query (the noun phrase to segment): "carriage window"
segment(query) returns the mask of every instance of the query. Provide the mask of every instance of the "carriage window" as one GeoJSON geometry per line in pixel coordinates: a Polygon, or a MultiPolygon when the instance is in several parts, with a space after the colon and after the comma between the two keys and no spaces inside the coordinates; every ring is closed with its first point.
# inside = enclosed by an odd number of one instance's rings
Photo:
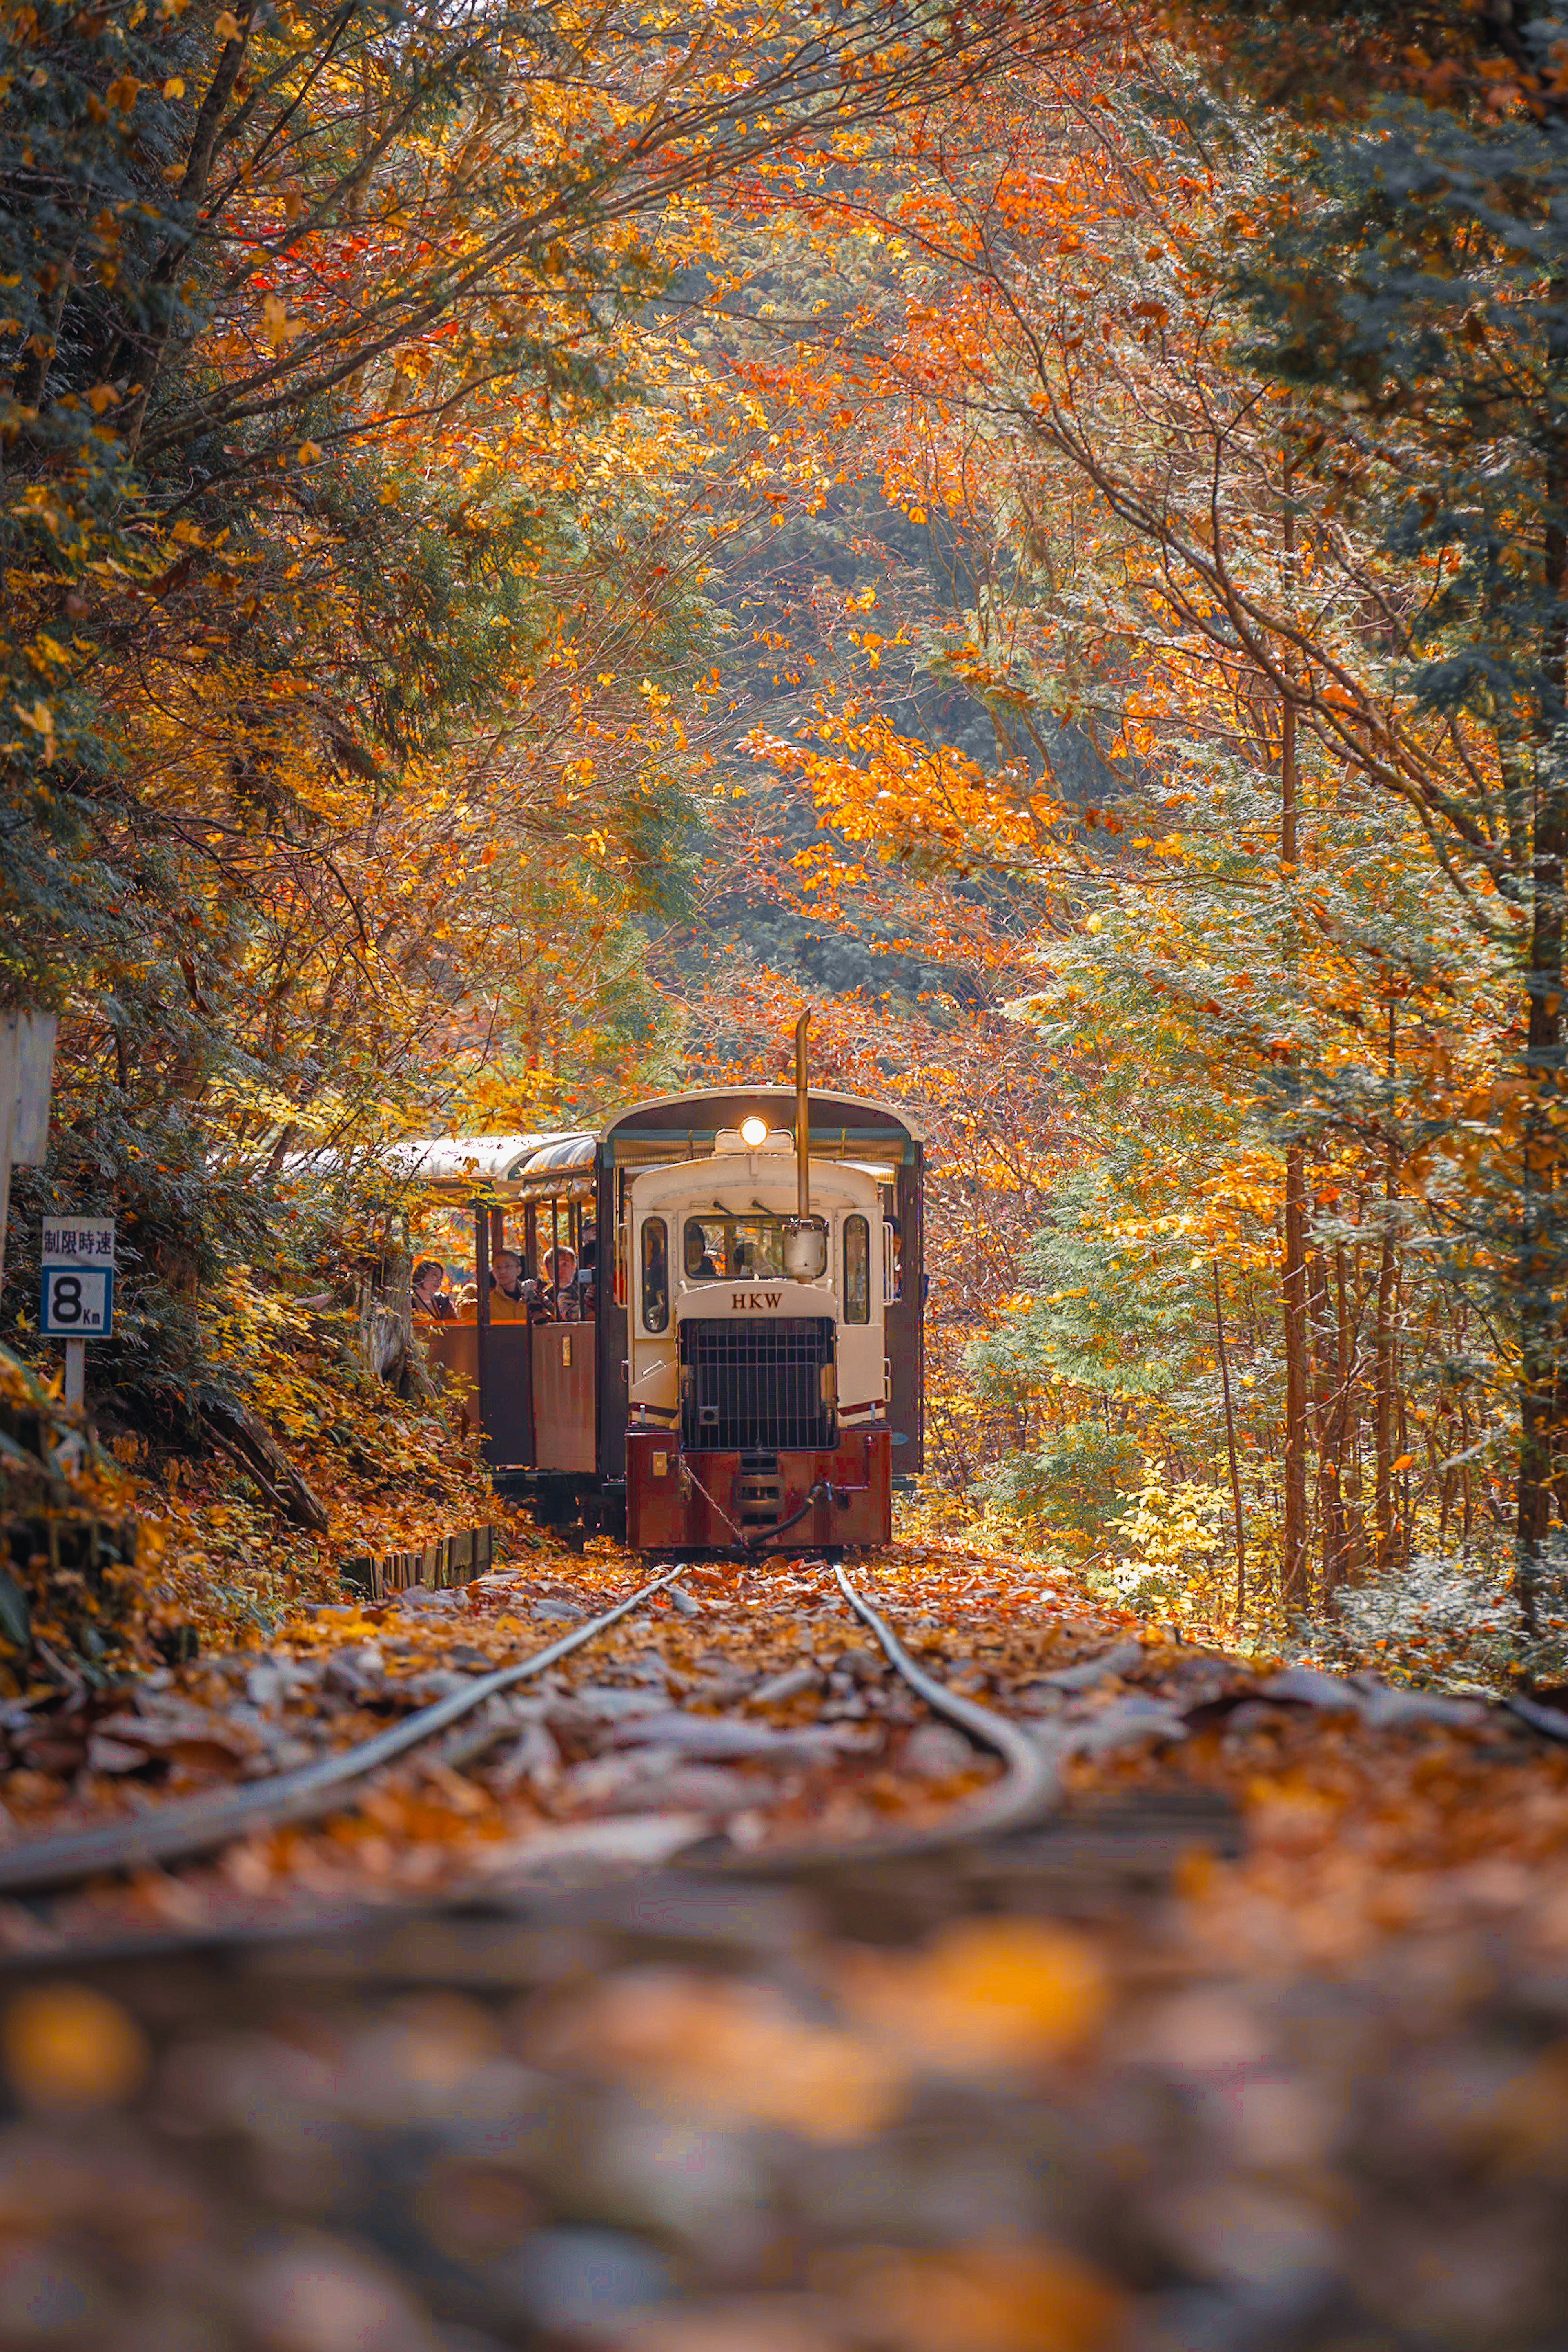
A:
{"type": "Polygon", "coordinates": [[[652,1333],[662,1333],[667,1328],[669,1318],[669,1275],[667,1223],[662,1216],[645,1218],[642,1230],[642,1318],[644,1329],[652,1333]]]}
{"type": "Polygon", "coordinates": [[[870,1231],[868,1218],[859,1213],[846,1217],[843,1229],[843,1281],[844,1322],[851,1324],[864,1324],[870,1321],[870,1231]]]}

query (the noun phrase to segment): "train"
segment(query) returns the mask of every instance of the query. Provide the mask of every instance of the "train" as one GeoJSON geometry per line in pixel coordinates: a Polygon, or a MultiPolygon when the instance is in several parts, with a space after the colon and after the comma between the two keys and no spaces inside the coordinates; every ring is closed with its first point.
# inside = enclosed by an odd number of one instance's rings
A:
{"type": "Polygon", "coordinates": [[[923,1465],[925,1408],[924,1135],[912,1117],[893,1105],[810,1087],[803,1023],[796,1036],[796,1084],[698,1090],[643,1100],[591,1128],[546,1134],[457,1137],[405,1146],[407,1171],[424,1195],[472,1218],[475,1276],[471,1309],[457,1319],[420,1324],[428,1356],[476,1434],[495,1484],[575,1542],[602,1532],[639,1552],[695,1559],[809,1551],[831,1555],[887,1544],[894,1489],[911,1486],[923,1465]],[[501,1250],[518,1257],[532,1312],[516,1309],[490,1279],[501,1250]],[[560,1275],[570,1250],[580,1268],[570,1292],[547,1277],[560,1275]]]}

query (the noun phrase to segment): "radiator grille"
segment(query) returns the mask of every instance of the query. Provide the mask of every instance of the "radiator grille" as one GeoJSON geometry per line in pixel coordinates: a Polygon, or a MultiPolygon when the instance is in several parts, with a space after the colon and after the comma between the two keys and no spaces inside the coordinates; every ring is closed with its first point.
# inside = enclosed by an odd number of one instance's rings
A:
{"type": "Polygon", "coordinates": [[[822,1368],[833,1362],[833,1321],[827,1317],[755,1319],[692,1318],[680,1323],[683,1443],[693,1450],[814,1449],[831,1446],[835,1441],[833,1407],[822,1401],[822,1368]]]}

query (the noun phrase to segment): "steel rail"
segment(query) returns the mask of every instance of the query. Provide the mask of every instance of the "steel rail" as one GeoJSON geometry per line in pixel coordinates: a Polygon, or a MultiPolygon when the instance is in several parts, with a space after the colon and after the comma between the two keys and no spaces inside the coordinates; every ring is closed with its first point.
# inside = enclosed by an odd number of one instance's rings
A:
{"type": "Polygon", "coordinates": [[[728,1876],[785,1877],[869,1864],[946,1849],[986,1836],[1000,1835],[1039,1822],[1061,1804],[1062,1784],[1048,1750],[1010,1719],[951,1690],[915,1663],[880,1613],[852,1585],[840,1564],[832,1563],[835,1579],[853,1612],[873,1633],[896,1672],[930,1708],[1000,1757],[1005,1768],[1003,1779],[974,1801],[952,1808],[943,1821],[873,1837],[827,1841],[796,1840],[738,1850],[707,1850],[674,1858],[677,1866],[728,1876]]]}
{"type": "Polygon", "coordinates": [[[1009,1776],[984,1804],[963,1811],[969,1833],[975,1833],[976,1815],[983,1813],[984,1831],[990,1835],[1033,1822],[1059,1802],[1061,1790],[1058,1774],[1044,1746],[1008,1717],[955,1692],[916,1665],[874,1607],[851,1585],[841,1566],[835,1565],[835,1576],[852,1608],[873,1633],[894,1667],[934,1712],[946,1718],[1002,1759],[1009,1776]]]}
{"type": "MultiPolygon", "coordinates": [[[[247,1832],[319,1819],[341,1809],[344,1790],[475,1711],[488,1699],[538,1675],[610,1629],[684,1573],[679,1563],[645,1583],[626,1599],[517,1664],[476,1677],[466,1688],[412,1713],[388,1730],[306,1767],[237,1789],[155,1807],[134,1819],[28,1841],[0,1853],[0,1898],[46,1894],[99,1876],[197,1858],[247,1832]]],[[[1001,1758],[1003,1780],[977,1801],[955,1808],[944,1822],[879,1837],[835,1842],[790,1841],[752,1849],[697,1852],[678,1865],[747,1876],[785,1875],[940,1849],[1036,1822],[1060,1801],[1059,1778],[1044,1748],[1009,1719],[949,1689],[916,1664],[881,1616],[834,1562],[832,1571],[850,1607],[873,1633],[895,1670],[928,1707],[1001,1758]]]]}
{"type": "Polygon", "coordinates": [[[104,1874],[197,1857],[249,1831],[314,1820],[339,1809],[343,1790],[469,1714],[486,1700],[537,1675],[611,1628],[684,1572],[679,1565],[664,1571],[613,1608],[564,1635],[525,1661],[477,1676],[468,1687],[416,1711],[379,1735],[314,1763],[235,1790],[197,1797],[154,1808],[131,1821],[28,1841],[0,1852],[0,1897],[45,1893],[104,1874]]]}

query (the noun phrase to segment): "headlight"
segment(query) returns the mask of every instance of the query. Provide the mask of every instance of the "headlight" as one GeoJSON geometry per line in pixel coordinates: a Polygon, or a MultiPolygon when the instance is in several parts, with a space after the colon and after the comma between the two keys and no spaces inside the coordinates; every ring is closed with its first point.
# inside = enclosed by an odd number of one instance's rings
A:
{"type": "Polygon", "coordinates": [[[743,1140],[748,1149],[755,1150],[759,1148],[767,1139],[769,1131],[767,1119],[754,1114],[746,1118],[741,1123],[740,1133],[743,1140]]]}

